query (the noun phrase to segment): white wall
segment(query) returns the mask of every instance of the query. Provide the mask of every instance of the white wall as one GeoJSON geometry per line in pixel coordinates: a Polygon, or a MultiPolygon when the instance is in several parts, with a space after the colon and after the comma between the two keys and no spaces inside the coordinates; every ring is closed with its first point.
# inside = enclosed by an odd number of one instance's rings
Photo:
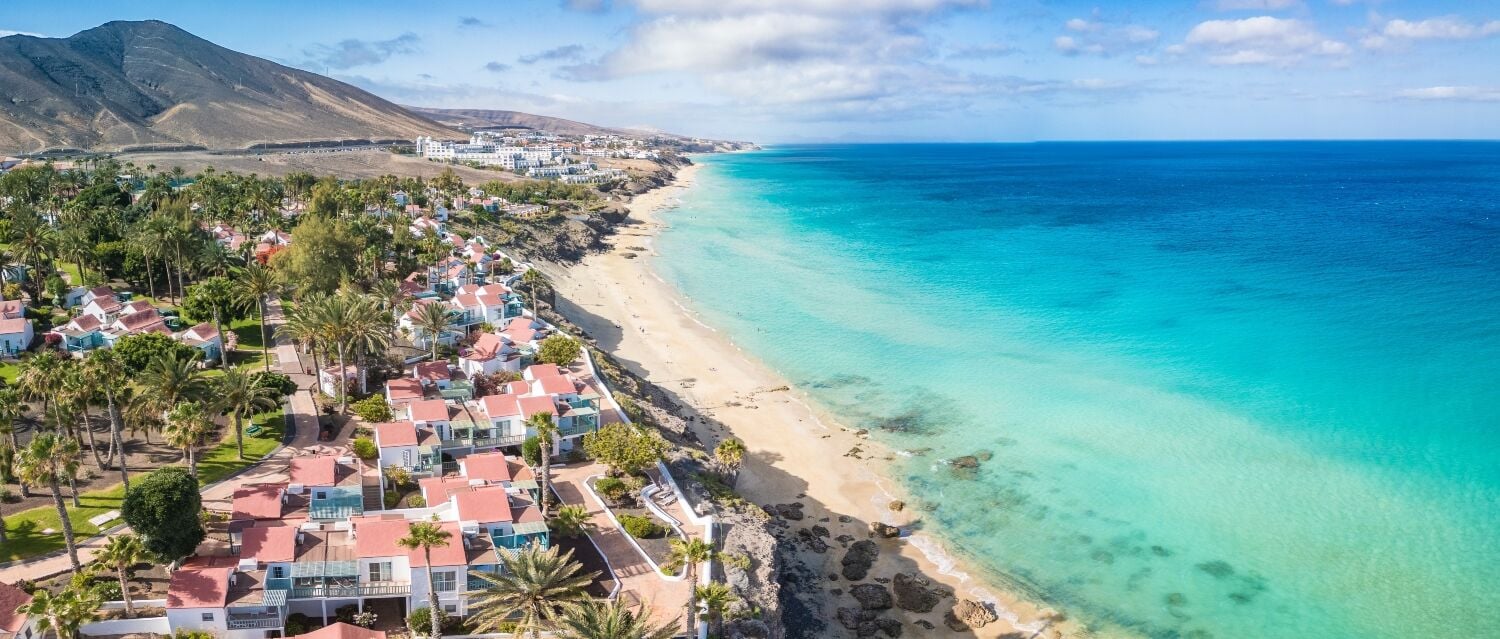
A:
{"type": "Polygon", "coordinates": [[[172,630],[168,617],[149,617],[151,618],[117,619],[100,621],[84,624],[80,629],[81,634],[91,636],[138,634],[170,634],[172,630]]]}

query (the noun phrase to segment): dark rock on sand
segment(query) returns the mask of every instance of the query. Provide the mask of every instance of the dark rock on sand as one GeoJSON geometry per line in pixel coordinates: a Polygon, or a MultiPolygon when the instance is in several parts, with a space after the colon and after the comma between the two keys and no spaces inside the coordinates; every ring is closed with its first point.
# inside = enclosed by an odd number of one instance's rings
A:
{"type": "Polygon", "coordinates": [[[866,610],[882,610],[892,608],[892,597],[886,586],[875,584],[859,584],[849,589],[849,594],[866,610]]]}
{"type": "Polygon", "coordinates": [[[896,606],[904,610],[921,613],[927,613],[934,609],[942,599],[941,591],[930,588],[931,582],[926,578],[914,573],[898,573],[895,577],[893,583],[893,591],[896,606]]]}
{"type": "Polygon", "coordinates": [[[871,540],[862,540],[852,544],[841,561],[842,568],[841,573],[844,578],[853,581],[865,579],[879,554],[879,547],[871,540]]]}

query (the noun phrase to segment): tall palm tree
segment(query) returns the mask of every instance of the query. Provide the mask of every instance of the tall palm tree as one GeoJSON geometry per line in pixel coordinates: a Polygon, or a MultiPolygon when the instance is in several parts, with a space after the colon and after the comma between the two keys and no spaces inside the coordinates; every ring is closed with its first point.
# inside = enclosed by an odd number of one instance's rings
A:
{"type": "Polygon", "coordinates": [[[414,326],[420,329],[429,341],[432,353],[432,361],[438,361],[438,341],[443,333],[449,330],[455,323],[451,308],[440,302],[429,302],[419,307],[417,314],[412,321],[414,326]]]}
{"type": "MultiPolygon", "coordinates": [[[[159,261],[164,261],[169,252],[170,245],[169,238],[173,225],[170,219],[162,215],[152,215],[140,221],[133,239],[141,249],[145,260],[149,290],[152,297],[156,298],[155,280],[151,267],[151,261],[154,257],[159,261]]],[[[168,275],[166,296],[172,298],[170,274],[168,275]]],[[[162,270],[167,271],[164,265],[162,270]]]]}
{"type": "Polygon", "coordinates": [[[139,537],[132,534],[124,534],[110,537],[107,543],[96,555],[95,559],[103,565],[113,569],[116,573],[123,600],[126,618],[134,617],[133,603],[129,592],[128,571],[135,565],[148,561],[149,555],[139,537]]]}
{"type": "Polygon", "coordinates": [[[119,389],[126,384],[126,371],[118,355],[111,349],[93,349],[84,363],[83,370],[91,382],[103,392],[110,424],[111,450],[110,459],[117,453],[119,457],[119,467],[122,483],[128,491],[129,483],[126,452],[123,437],[124,426],[121,411],[121,403],[118,397],[119,389]]]}
{"type": "MultiPolygon", "coordinates": [[[[365,370],[366,355],[377,355],[385,352],[390,344],[390,323],[385,313],[380,309],[378,301],[372,296],[362,295],[355,297],[346,312],[346,337],[355,353],[355,364],[357,369],[365,370]]],[[[367,375],[360,374],[359,378],[361,394],[367,393],[367,375]]]]}
{"type": "Polygon", "coordinates": [[[28,268],[27,280],[32,286],[32,302],[37,305],[42,298],[42,287],[51,272],[51,261],[56,255],[57,240],[55,230],[33,210],[28,207],[18,206],[12,207],[9,249],[16,260],[28,268]]]}
{"type": "MultiPolygon", "coordinates": [[[[11,456],[10,463],[14,466],[22,452],[17,433],[18,424],[16,423],[23,413],[23,407],[18,390],[11,387],[0,387],[0,435],[4,435],[8,442],[7,454],[11,456]]],[[[21,485],[23,496],[29,497],[29,491],[23,481],[21,485]]]]}
{"type": "Polygon", "coordinates": [[[50,489],[59,518],[71,564],[76,572],[81,566],[78,557],[72,525],[67,513],[60,487],[64,468],[68,463],[70,457],[77,456],[76,441],[65,439],[54,433],[39,433],[32,440],[21,456],[18,473],[22,482],[39,488],[44,486],[50,489]]]}
{"type": "Polygon", "coordinates": [[[669,639],[676,635],[676,620],[659,625],[651,623],[648,607],[643,605],[633,610],[628,606],[616,599],[603,602],[591,601],[564,605],[561,616],[556,625],[555,635],[561,639],[669,639]]]}
{"type": "Polygon", "coordinates": [[[106,464],[105,459],[101,455],[91,424],[89,407],[96,399],[99,390],[82,365],[73,360],[64,360],[68,363],[64,366],[60,379],[61,383],[59,401],[59,408],[66,408],[66,413],[70,415],[76,414],[81,420],[80,426],[87,438],[91,454],[99,470],[104,471],[106,464]]]}
{"type": "Polygon", "coordinates": [[[515,553],[502,553],[500,573],[473,572],[469,574],[488,584],[482,591],[470,593],[471,607],[480,610],[470,618],[479,632],[499,632],[506,622],[514,623],[515,633],[526,632],[536,639],[546,625],[559,616],[561,606],[586,600],[588,596],[584,589],[599,573],[581,573],[581,565],[572,560],[571,550],[560,554],[557,546],[544,550],[537,544],[532,544],[515,553]]]}
{"type": "Polygon", "coordinates": [[[210,390],[210,384],[204,372],[193,358],[180,358],[170,354],[162,354],[150,362],[138,378],[138,383],[142,390],[146,406],[160,415],[172,409],[181,402],[206,399],[210,390]]]}
{"type": "Polygon", "coordinates": [[[197,479],[197,463],[196,448],[204,437],[211,431],[213,425],[199,402],[188,401],[178,404],[167,413],[164,431],[165,439],[169,445],[183,450],[188,466],[189,474],[197,479]]]}
{"type": "Polygon", "coordinates": [[[435,547],[446,547],[452,534],[441,528],[436,522],[413,522],[407,536],[397,540],[398,545],[409,550],[422,549],[427,568],[429,616],[431,620],[430,639],[441,639],[441,624],[444,614],[439,605],[433,573],[434,569],[431,558],[431,549],[435,547]]]}
{"type": "Polygon", "coordinates": [[[320,309],[324,298],[320,296],[307,296],[287,313],[286,322],[278,329],[306,349],[313,356],[314,372],[321,370],[321,362],[319,358],[319,348],[322,342],[323,332],[319,319],[320,309]]]}
{"type": "Polygon", "coordinates": [[[538,287],[546,287],[546,279],[541,272],[534,268],[528,268],[521,278],[521,282],[527,286],[531,296],[531,306],[534,314],[540,311],[538,287]]]}
{"type": "Polygon", "coordinates": [[[253,376],[236,368],[230,368],[214,383],[215,407],[220,411],[226,412],[232,416],[239,459],[244,459],[243,444],[243,420],[259,412],[276,408],[275,393],[272,389],[256,385],[253,376]]]}
{"type": "Polygon", "coordinates": [[[49,413],[52,403],[57,399],[64,362],[53,350],[45,350],[22,361],[18,368],[17,386],[23,399],[42,402],[44,416],[49,413]]]}
{"type": "Polygon", "coordinates": [[[254,300],[262,344],[264,370],[270,372],[269,357],[270,340],[266,330],[265,315],[269,298],[278,293],[281,287],[280,277],[277,272],[252,260],[240,272],[239,283],[245,295],[254,300]]]}
{"type": "Polygon", "coordinates": [[[747,449],[741,440],[734,438],[725,438],[714,448],[714,455],[717,463],[729,473],[735,473],[742,464],[747,449]]]}
{"type": "Polygon", "coordinates": [[[736,602],[738,598],[727,584],[716,582],[712,582],[708,584],[694,587],[694,596],[708,615],[710,623],[716,627],[715,635],[722,635],[723,616],[732,604],[736,602]]]}
{"type": "Polygon", "coordinates": [[[688,633],[692,635],[695,625],[695,616],[697,609],[697,571],[699,564],[710,560],[714,554],[713,546],[697,538],[689,540],[675,539],[670,540],[669,566],[683,565],[686,569],[686,581],[693,587],[688,602],[686,620],[688,633]]]}
{"type": "Polygon", "coordinates": [[[550,484],[550,462],[552,451],[552,441],[557,429],[551,413],[537,413],[527,419],[526,424],[528,428],[536,431],[540,454],[539,467],[540,487],[541,491],[540,506],[543,516],[547,515],[552,502],[552,496],[550,484]]]}

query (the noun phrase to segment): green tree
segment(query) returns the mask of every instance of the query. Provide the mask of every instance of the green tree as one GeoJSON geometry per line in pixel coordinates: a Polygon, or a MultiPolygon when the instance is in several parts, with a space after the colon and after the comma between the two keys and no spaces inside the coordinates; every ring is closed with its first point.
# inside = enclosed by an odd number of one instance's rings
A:
{"type": "Polygon", "coordinates": [[[79,452],[78,442],[49,432],[36,434],[21,456],[18,473],[22,482],[39,488],[45,487],[50,490],[59,518],[69,558],[75,572],[81,567],[78,556],[72,524],[67,514],[60,486],[69,465],[76,463],[79,452]]]}
{"type": "Polygon", "coordinates": [[[348,227],[346,221],[333,219],[320,215],[308,215],[291,233],[292,242],[286,249],[275,253],[272,263],[282,274],[285,282],[301,294],[334,292],[345,278],[355,274],[363,248],[362,242],[348,227]]]}
{"type": "Polygon", "coordinates": [[[563,335],[553,335],[544,339],[540,345],[537,357],[538,361],[562,366],[566,366],[578,359],[582,351],[581,345],[575,340],[563,335]]]}
{"type": "Polygon", "coordinates": [[[549,525],[550,529],[560,537],[572,538],[582,535],[590,526],[590,516],[586,508],[580,505],[562,505],[555,513],[549,525]]]}
{"type": "Polygon", "coordinates": [[[430,639],[441,639],[441,631],[442,609],[439,605],[433,574],[434,569],[431,557],[431,549],[435,547],[445,547],[449,544],[450,532],[443,530],[436,522],[413,522],[410,527],[408,535],[398,540],[398,545],[409,550],[422,549],[427,568],[428,590],[428,603],[431,613],[431,630],[430,639]]]}
{"type": "Polygon", "coordinates": [[[168,562],[175,561],[193,553],[206,536],[200,520],[201,498],[197,481],[183,467],[171,466],[158,469],[139,479],[131,489],[127,491],[121,509],[122,519],[142,538],[146,549],[168,562]]]}
{"type": "Polygon", "coordinates": [[[562,639],[669,639],[676,636],[676,620],[659,625],[652,622],[649,616],[649,606],[643,605],[632,609],[617,599],[601,602],[591,601],[570,603],[563,606],[561,616],[557,623],[556,636],[562,639]]]}
{"type": "MultiPolygon", "coordinates": [[[[715,553],[712,546],[700,539],[683,540],[679,539],[671,539],[668,565],[674,567],[683,566],[686,570],[685,578],[688,583],[697,586],[697,572],[699,564],[711,560],[715,553]]],[[[688,634],[693,634],[695,623],[695,616],[697,608],[697,593],[695,587],[691,594],[687,607],[686,626],[688,634]]]]}
{"type": "Polygon", "coordinates": [[[84,624],[97,618],[97,612],[103,603],[102,599],[93,590],[69,586],[55,595],[44,589],[39,589],[33,593],[31,601],[17,608],[15,612],[37,619],[37,629],[43,632],[50,630],[56,633],[59,639],[77,639],[78,629],[84,624]]]}
{"type": "Polygon", "coordinates": [[[416,316],[412,321],[414,326],[420,330],[425,338],[430,344],[432,361],[438,361],[438,343],[442,335],[455,325],[454,315],[451,308],[440,302],[429,302],[418,307],[416,316]]]}
{"type": "Polygon", "coordinates": [[[708,615],[710,623],[717,628],[716,635],[722,636],[722,618],[732,604],[739,600],[727,583],[711,582],[705,585],[694,586],[694,596],[708,615]]]}
{"type": "Polygon", "coordinates": [[[653,433],[643,431],[625,423],[613,423],[583,437],[583,446],[586,453],[591,457],[609,466],[615,473],[631,475],[639,473],[660,459],[666,448],[665,442],[658,436],[653,433]]]}
{"type": "MultiPolygon", "coordinates": [[[[23,450],[19,442],[16,421],[22,416],[24,407],[20,393],[14,387],[0,387],[0,435],[4,435],[8,444],[1,453],[9,458],[1,461],[13,469],[18,463],[18,459],[23,450]]],[[[23,495],[29,496],[24,483],[22,483],[23,495]]],[[[0,541],[4,541],[3,537],[4,531],[0,525],[0,541]]]]}
{"type": "Polygon", "coordinates": [[[551,413],[537,413],[528,418],[526,422],[528,429],[535,432],[539,447],[539,473],[541,493],[540,505],[542,514],[546,516],[553,500],[550,482],[550,467],[553,439],[557,432],[557,428],[551,413]]]}
{"type": "Polygon", "coordinates": [[[119,455],[119,468],[122,484],[128,489],[130,485],[123,437],[124,423],[121,413],[120,391],[126,384],[127,369],[117,349],[96,349],[91,351],[84,364],[84,373],[88,380],[102,390],[106,401],[106,408],[110,422],[111,456],[119,455]]]}
{"type": "Polygon", "coordinates": [[[129,375],[136,375],[146,370],[152,363],[164,357],[176,360],[193,360],[201,355],[201,351],[173,339],[167,335],[152,332],[127,335],[121,338],[111,350],[116,353],[129,375]]]}
{"type": "Polygon", "coordinates": [[[744,443],[738,439],[730,437],[720,441],[714,450],[715,461],[728,473],[736,473],[743,462],[746,451],[744,443]]]}
{"type": "Polygon", "coordinates": [[[471,607],[479,610],[471,618],[478,632],[499,632],[513,621],[517,633],[527,632],[535,639],[548,624],[559,617],[561,605],[580,603],[588,599],[584,588],[597,576],[598,572],[582,573],[580,565],[572,560],[572,551],[560,554],[557,546],[544,550],[534,543],[515,553],[502,553],[500,573],[470,572],[488,585],[482,591],[470,593],[471,607]]]}
{"type": "Polygon", "coordinates": [[[255,301],[246,295],[243,287],[222,276],[212,276],[190,287],[181,308],[190,320],[211,323],[220,334],[223,346],[220,351],[220,366],[227,369],[227,325],[246,316],[246,311],[254,307],[255,301]]]}
{"type": "Polygon", "coordinates": [[[262,344],[264,370],[270,372],[269,348],[271,347],[271,340],[266,330],[265,315],[269,298],[279,293],[281,286],[280,275],[275,271],[256,262],[252,262],[240,272],[239,283],[245,295],[254,301],[262,344]]]}
{"type": "Polygon", "coordinates": [[[204,371],[198,367],[194,360],[175,357],[168,355],[160,355],[147,366],[137,379],[142,392],[145,406],[160,415],[175,408],[180,402],[207,400],[211,387],[204,371]]]}
{"type": "Polygon", "coordinates": [[[243,420],[260,412],[271,410],[277,406],[274,390],[257,384],[254,376],[236,368],[229,368],[224,371],[224,375],[216,380],[213,385],[215,408],[230,415],[234,426],[238,459],[244,459],[243,432],[243,420]]]}
{"type": "Polygon", "coordinates": [[[185,401],[174,406],[167,414],[164,434],[167,444],[183,450],[190,476],[197,477],[197,462],[196,449],[203,439],[212,429],[213,425],[199,402],[193,401],[185,401]]]}
{"type": "Polygon", "coordinates": [[[106,544],[96,555],[95,560],[114,570],[120,586],[126,618],[134,617],[133,601],[130,595],[128,575],[131,568],[137,564],[148,561],[150,557],[139,537],[133,534],[112,535],[106,544]]]}

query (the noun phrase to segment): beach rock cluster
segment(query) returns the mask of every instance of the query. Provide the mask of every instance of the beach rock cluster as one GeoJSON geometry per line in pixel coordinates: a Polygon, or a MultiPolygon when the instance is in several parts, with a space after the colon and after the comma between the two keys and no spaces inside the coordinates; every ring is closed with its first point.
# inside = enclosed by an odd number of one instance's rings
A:
{"type": "Polygon", "coordinates": [[[902,531],[899,527],[876,521],[870,523],[871,532],[875,537],[888,539],[900,537],[902,531]]]}
{"type": "Polygon", "coordinates": [[[944,587],[934,587],[930,580],[914,572],[895,574],[892,585],[895,605],[899,608],[910,612],[925,613],[932,611],[944,598],[953,596],[952,592],[944,587]]]}
{"type": "Polygon", "coordinates": [[[901,637],[903,633],[902,625],[898,620],[880,617],[878,611],[851,607],[839,607],[836,613],[836,618],[843,627],[854,632],[856,637],[874,637],[882,634],[891,638],[901,637]]]}
{"type": "Polygon", "coordinates": [[[870,569],[874,564],[879,555],[879,547],[871,540],[862,540],[854,543],[849,547],[841,561],[841,574],[846,580],[856,581],[865,579],[870,569]]]}
{"type": "Polygon", "coordinates": [[[998,619],[997,614],[985,604],[964,598],[945,614],[944,621],[948,628],[956,632],[962,632],[972,629],[980,628],[998,619]]]}

